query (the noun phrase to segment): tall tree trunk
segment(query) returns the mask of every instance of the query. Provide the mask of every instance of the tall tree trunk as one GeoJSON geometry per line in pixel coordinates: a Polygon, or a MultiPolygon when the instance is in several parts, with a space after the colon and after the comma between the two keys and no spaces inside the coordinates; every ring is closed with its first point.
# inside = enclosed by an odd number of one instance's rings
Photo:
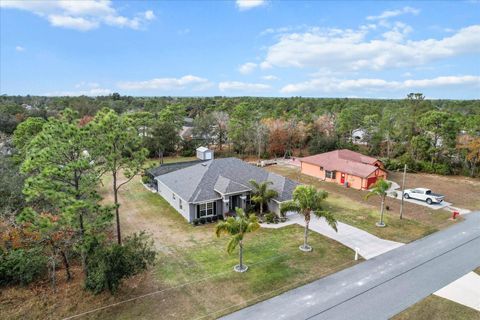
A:
{"type": "Polygon", "coordinates": [[[72,277],[70,271],[70,267],[68,259],[64,251],[62,249],[60,252],[62,256],[63,262],[65,269],[66,273],[67,281],[70,281],[72,277]]]}
{"type": "MultiPolygon", "coordinates": [[[[86,277],[88,274],[87,259],[85,249],[83,248],[81,248],[81,252],[82,268],[85,275],[86,277]]],[[[82,246],[84,243],[84,233],[85,233],[84,229],[83,214],[83,209],[79,216],[80,232],[81,236],[81,240],[82,246]]]]}
{"type": "Polygon", "coordinates": [[[384,209],[385,195],[382,196],[381,205],[381,217],[380,224],[382,225],[384,224],[383,219],[384,213],[384,209]]]}
{"type": "Polygon", "coordinates": [[[308,245],[308,235],[309,225],[309,221],[306,221],[304,232],[304,249],[307,249],[308,245]]]}
{"type": "MultiPolygon", "coordinates": [[[[83,219],[84,209],[82,208],[79,213],[79,220],[80,236],[81,244],[84,245],[85,233],[84,223],[83,219]]],[[[82,268],[85,275],[86,277],[88,274],[87,259],[85,250],[82,246],[81,249],[81,254],[82,268]]],[[[80,177],[78,176],[76,172],[75,173],[75,181],[76,199],[80,201],[80,194],[79,196],[80,188],[80,177]]]]}
{"type": "Polygon", "coordinates": [[[243,270],[243,243],[242,239],[239,243],[239,260],[240,270],[243,270]]]}
{"type": "Polygon", "coordinates": [[[117,185],[117,175],[116,171],[114,171],[113,176],[113,185],[114,199],[115,209],[116,219],[117,239],[118,244],[120,245],[122,244],[121,235],[121,230],[119,214],[118,192],[117,185]]]}
{"type": "Polygon", "coordinates": [[[263,214],[263,202],[260,202],[260,215],[262,218],[263,214]]]}
{"type": "Polygon", "coordinates": [[[52,257],[51,255],[52,275],[52,287],[55,294],[56,291],[56,265],[55,261],[56,257],[56,250],[57,249],[53,248],[52,257]]]}

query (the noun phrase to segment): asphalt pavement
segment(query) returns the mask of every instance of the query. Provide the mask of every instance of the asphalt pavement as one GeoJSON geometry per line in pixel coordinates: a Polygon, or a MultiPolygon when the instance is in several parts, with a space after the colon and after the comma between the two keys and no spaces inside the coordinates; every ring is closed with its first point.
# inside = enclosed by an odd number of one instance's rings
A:
{"type": "Polygon", "coordinates": [[[230,320],[251,319],[273,320],[284,319],[352,319],[363,320],[388,319],[419,301],[463,276],[480,265],[480,212],[464,215],[465,220],[453,226],[416,241],[393,250],[352,267],[236,312],[221,318],[230,320]]]}

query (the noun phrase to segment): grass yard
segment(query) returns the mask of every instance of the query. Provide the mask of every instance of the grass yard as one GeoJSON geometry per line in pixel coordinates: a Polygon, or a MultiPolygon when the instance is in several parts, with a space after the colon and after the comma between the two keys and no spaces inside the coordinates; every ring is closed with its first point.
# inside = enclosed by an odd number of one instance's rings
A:
{"type": "Polygon", "coordinates": [[[452,301],[433,295],[431,295],[395,316],[390,320],[414,320],[421,319],[444,320],[480,320],[480,312],[452,301]]]}
{"type": "Polygon", "coordinates": [[[335,215],[338,220],[364,230],[384,239],[406,243],[416,240],[455,223],[449,219],[452,213],[442,210],[432,210],[428,208],[405,202],[404,209],[404,217],[401,221],[399,218],[399,201],[391,198],[386,198],[386,205],[391,209],[385,212],[385,216],[386,228],[379,228],[374,225],[379,219],[380,199],[377,197],[372,197],[365,201],[366,192],[344,187],[333,183],[325,182],[309,176],[301,174],[299,169],[283,166],[276,165],[267,167],[268,170],[282,175],[305,184],[309,184],[329,192],[329,196],[326,201],[326,205],[335,215]]]}
{"type": "MultiPolygon", "coordinates": [[[[137,177],[120,191],[122,231],[124,235],[144,229],[152,235],[159,255],[156,264],[148,272],[126,280],[115,296],[105,293],[94,295],[82,289],[82,276],[79,268],[75,268],[73,282],[65,283],[63,269],[58,272],[58,293],[52,294],[48,281],[34,286],[6,288],[0,295],[0,307],[3,319],[56,319],[70,316],[144,295],[148,296],[84,315],[83,319],[213,319],[356,264],[353,252],[339,243],[311,231],[309,239],[314,251],[310,253],[302,253],[297,247],[302,243],[303,229],[295,225],[279,229],[262,229],[246,236],[244,260],[250,269],[244,274],[237,274],[232,269],[238,262],[238,254],[227,255],[226,251],[227,237],[215,238],[213,224],[194,227],[189,224],[157,194],[146,190],[137,177]]],[[[106,202],[111,201],[110,178],[106,177],[100,191],[106,202]]]]}

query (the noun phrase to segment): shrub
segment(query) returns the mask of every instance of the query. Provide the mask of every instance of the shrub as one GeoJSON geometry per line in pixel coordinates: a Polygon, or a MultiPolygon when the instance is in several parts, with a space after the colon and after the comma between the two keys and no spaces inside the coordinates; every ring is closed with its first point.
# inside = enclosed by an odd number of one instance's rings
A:
{"type": "Polygon", "coordinates": [[[95,293],[99,293],[107,289],[112,293],[116,292],[122,280],[139,273],[145,269],[154,262],[156,254],[154,249],[152,240],[143,232],[136,234],[126,238],[123,245],[114,244],[97,248],[90,258],[88,267],[89,272],[85,282],[85,287],[95,293]]]}
{"type": "Polygon", "coordinates": [[[141,179],[142,181],[142,183],[147,184],[149,184],[151,181],[150,177],[147,175],[142,175],[141,179]]]}
{"type": "Polygon", "coordinates": [[[193,223],[196,227],[199,223],[199,220],[198,219],[194,219],[193,222],[193,223]]]}
{"type": "Polygon", "coordinates": [[[201,224],[205,224],[206,223],[206,219],[202,217],[201,219],[200,217],[200,222],[201,224]]]}
{"type": "Polygon", "coordinates": [[[2,253],[0,257],[0,285],[17,284],[26,285],[40,278],[46,274],[47,268],[47,258],[38,247],[32,249],[17,249],[2,253]]]}
{"type": "Polygon", "coordinates": [[[268,223],[275,223],[276,221],[276,214],[274,213],[266,213],[265,216],[265,221],[268,223]]]}

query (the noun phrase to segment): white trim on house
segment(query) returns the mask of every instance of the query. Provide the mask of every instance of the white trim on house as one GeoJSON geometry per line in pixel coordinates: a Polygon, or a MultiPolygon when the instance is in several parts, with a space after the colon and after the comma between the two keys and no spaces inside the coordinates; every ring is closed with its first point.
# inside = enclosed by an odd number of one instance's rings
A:
{"type": "Polygon", "coordinates": [[[207,203],[220,200],[224,200],[221,198],[213,198],[215,199],[211,199],[199,202],[190,202],[191,204],[195,204],[194,205],[207,203]]]}

